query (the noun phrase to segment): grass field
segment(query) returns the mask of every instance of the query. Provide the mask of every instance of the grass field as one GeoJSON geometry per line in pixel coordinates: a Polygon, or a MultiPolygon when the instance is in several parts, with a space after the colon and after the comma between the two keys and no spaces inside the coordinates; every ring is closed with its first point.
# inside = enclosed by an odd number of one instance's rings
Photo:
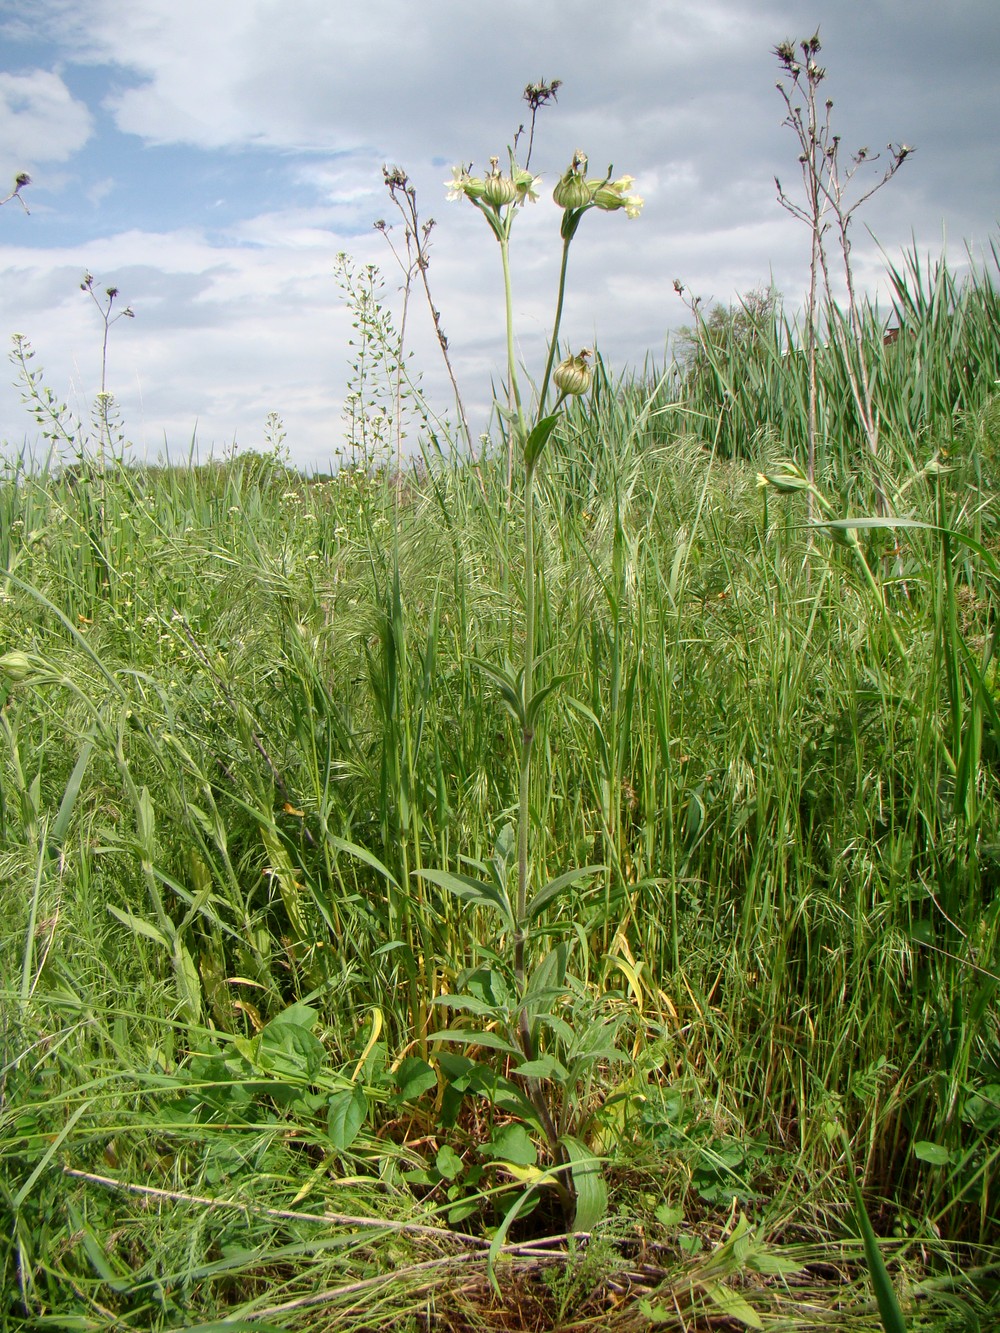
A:
{"type": "Polygon", "coordinates": [[[591,1238],[566,1238],[547,1140],[535,1131],[497,1015],[520,1009],[503,922],[453,878],[505,879],[518,804],[517,735],[496,680],[523,651],[522,495],[508,491],[503,442],[478,470],[425,442],[402,483],[384,467],[302,477],[274,451],[191,467],[9,463],[0,482],[0,1031],[0,1300],[5,1328],[120,1329],[854,1328],[880,1327],[851,1186],[859,1183],[909,1327],[988,1330],[1000,1317],[1000,1010],[1000,708],[995,643],[1000,574],[1000,299],[988,273],[964,283],[913,262],[894,275],[902,335],[889,347],[868,312],[882,450],[866,462],[837,345],[821,350],[817,487],[836,519],[870,520],[878,483],[895,521],[808,527],[806,496],[786,463],[804,450],[805,377],[780,315],[754,337],[713,342],[695,375],[607,375],[567,411],[547,449],[536,495],[538,681],[553,688],[538,726],[530,790],[532,883],[591,867],[539,907],[527,946],[538,991],[539,1088],[576,1154],[574,1186],[591,1238]]]}

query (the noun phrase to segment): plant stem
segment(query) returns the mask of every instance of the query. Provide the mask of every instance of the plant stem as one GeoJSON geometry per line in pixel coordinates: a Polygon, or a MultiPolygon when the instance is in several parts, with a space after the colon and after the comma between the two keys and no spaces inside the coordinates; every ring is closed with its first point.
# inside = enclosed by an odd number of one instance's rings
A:
{"type": "Polygon", "coordinates": [[[564,237],[555,318],[541,387],[538,414],[539,418],[543,417],[548,387],[558,343],[558,337],[563,309],[569,252],[572,236],[564,237]]]}
{"type": "Polygon", "coordinates": [[[511,277],[509,258],[509,238],[504,229],[498,232],[502,260],[505,295],[505,310],[509,391],[509,403],[517,418],[517,430],[509,429],[508,437],[507,493],[509,506],[512,496],[514,436],[519,435],[522,445],[527,436],[527,432],[516,374],[511,277]]]}
{"type": "MultiPolygon", "coordinates": [[[[524,505],[525,559],[525,651],[522,684],[522,705],[525,716],[520,750],[516,927],[515,942],[515,975],[519,989],[523,991],[525,976],[525,918],[527,909],[531,755],[534,736],[533,726],[527,721],[527,713],[533,691],[535,643],[535,587],[533,509],[534,465],[526,467],[524,505]]],[[[527,1058],[533,1058],[531,1038],[526,1013],[521,1011],[521,1030],[527,1058]]]]}

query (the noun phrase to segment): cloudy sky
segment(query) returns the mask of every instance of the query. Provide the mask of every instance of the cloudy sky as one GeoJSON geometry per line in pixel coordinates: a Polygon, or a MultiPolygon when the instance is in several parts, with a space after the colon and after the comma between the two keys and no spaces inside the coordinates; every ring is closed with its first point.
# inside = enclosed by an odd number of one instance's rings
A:
{"type": "MultiPolygon", "coordinates": [[[[122,409],[136,456],[185,455],[196,437],[200,454],[261,447],[267,414],[282,416],[293,461],[306,468],[327,468],[344,442],[343,405],[350,375],[351,318],[334,277],[337,253],[384,268],[387,301],[398,310],[398,269],[374,220],[397,221],[382,182],[382,163],[403,165],[417,188],[421,217],[436,219],[429,276],[476,432],[484,428],[492,373],[503,361],[502,291],[496,243],[470,204],[446,203],[443,182],[456,162],[483,164],[504,149],[528,113],[520,94],[529,81],[562,79],[557,105],[541,113],[532,165],[548,182],[540,201],[520,217],[512,255],[520,355],[537,374],[556,281],[559,217],[549,191],[576,148],[587,151],[593,168],[632,174],[646,203],[642,216],[588,214],[573,249],[564,335],[575,346],[596,342],[616,368],[663,356],[667,336],[687,315],[671,288],[675,276],[703,298],[724,301],[770,280],[797,306],[806,285],[807,232],[776,203],[773,176],[797,184],[796,149],[778,92],[774,44],[820,30],[834,119],[847,149],[904,142],[917,150],[856,223],[856,260],[862,284],[875,291],[883,263],[865,224],[894,261],[914,242],[922,255],[980,253],[1000,231],[1000,3],[996,0],[516,0],[378,0],[0,0],[0,184],[29,171],[28,217],[13,198],[0,211],[0,339],[25,334],[52,390],[85,420],[100,384],[102,320],[79,282],[88,269],[99,293],[113,283],[136,315],[111,329],[108,382],[122,409]]],[[[432,404],[447,411],[448,396],[425,305],[412,305],[407,339],[432,404]]],[[[0,376],[0,437],[8,454],[39,439],[10,369],[0,376]]]]}

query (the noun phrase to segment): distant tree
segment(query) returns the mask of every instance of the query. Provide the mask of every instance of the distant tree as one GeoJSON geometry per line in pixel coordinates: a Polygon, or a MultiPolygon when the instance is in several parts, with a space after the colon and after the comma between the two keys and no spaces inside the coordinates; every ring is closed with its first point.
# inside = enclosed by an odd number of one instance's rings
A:
{"type": "MultiPolygon", "coordinates": [[[[729,383],[729,371],[738,363],[744,362],[756,347],[772,341],[774,322],[781,305],[781,293],[772,285],[767,287],[759,286],[743,294],[736,303],[726,306],[718,302],[704,315],[698,297],[686,301],[695,319],[694,325],[680,329],[676,335],[675,348],[686,391],[695,395],[720,393],[729,383]]],[[[683,289],[675,282],[675,287],[683,297],[683,289]]]]}

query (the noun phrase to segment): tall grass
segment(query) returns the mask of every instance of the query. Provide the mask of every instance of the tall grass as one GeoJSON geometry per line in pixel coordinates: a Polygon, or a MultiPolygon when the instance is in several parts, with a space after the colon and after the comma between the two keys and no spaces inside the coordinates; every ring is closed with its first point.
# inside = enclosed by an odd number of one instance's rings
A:
{"type": "MultiPolygon", "coordinates": [[[[970,254],[967,273],[960,279],[944,260],[924,261],[914,248],[898,263],[886,262],[892,300],[886,309],[865,301],[860,312],[866,357],[874,374],[875,408],[890,470],[900,456],[910,457],[926,442],[947,446],[961,422],[981,411],[993,395],[1000,372],[1000,352],[996,337],[1000,300],[996,281],[1000,258],[994,241],[984,263],[970,254]],[[894,341],[884,342],[886,329],[900,330],[894,341]]],[[[715,441],[720,457],[747,457],[768,446],[787,456],[804,458],[808,386],[802,334],[793,316],[765,304],[762,315],[730,322],[702,341],[697,374],[686,377],[680,388],[694,434],[708,446],[715,441]]],[[[826,338],[818,350],[817,376],[819,399],[817,473],[844,486],[858,471],[857,444],[864,434],[852,395],[847,356],[857,357],[854,334],[835,335],[847,317],[829,301],[822,312],[826,338]]],[[[663,396],[672,400],[679,387],[675,379],[663,396]]]]}
{"type": "MultiPolygon", "coordinates": [[[[448,1240],[392,1228],[431,1208],[427,1225],[497,1223],[511,1179],[476,1155],[484,1133],[454,1060],[433,1060],[430,1036],[447,1021],[437,1000],[490,950],[495,924],[414,872],[487,862],[518,798],[507,718],[475,660],[518,660],[524,552],[518,506],[507,506],[506,462],[426,461],[404,479],[352,470],[315,480],[256,456],[195,468],[112,468],[94,475],[14,460],[0,483],[0,649],[20,655],[0,691],[3,1060],[0,1165],[9,1317],[150,1328],[230,1316],[306,1327],[310,1297],[327,1285],[341,1327],[367,1326],[347,1288],[398,1263],[448,1262],[448,1240]],[[355,1229],[314,1221],[327,1213],[384,1218],[380,1252],[355,1229]],[[161,1190],[154,1207],[122,1186],[161,1190]],[[221,1213],[206,1196],[242,1205],[221,1213]]],[[[594,1091],[593,1145],[610,1159],[619,1228],[631,1209],[671,1246],[663,1193],[709,1233],[735,1206],[784,1239],[838,1236],[849,1188],[831,1124],[846,1124],[875,1220],[900,1236],[902,1262],[942,1268],[918,1297],[976,1300],[948,1268],[996,1263],[998,1148],[998,721],[994,636],[1000,566],[994,516],[999,438],[996,291],[980,274],[960,288],[942,264],[929,275],[913,262],[895,278],[904,334],[876,362],[887,490],[904,525],[857,532],[885,596],[875,597],[850,549],[807,527],[804,500],[759,490],[756,475],[803,443],[803,381],[786,332],[716,366],[725,397],[678,398],[599,368],[591,401],[573,406],[549,448],[537,512],[539,681],[566,676],[538,736],[531,802],[538,875],[588,863],[607,870],[550,910],[550,934],[581,943],[589,993],[605,995],[627,1025],[633,1059],[594,1091]]],[[[824,358],[825,493],[844,515],[864,515],[857,431],[832,344],[824,358]]],[[[400,1322],[428,1306],[416,1276],[383,1294],[400,1322]]]]}

